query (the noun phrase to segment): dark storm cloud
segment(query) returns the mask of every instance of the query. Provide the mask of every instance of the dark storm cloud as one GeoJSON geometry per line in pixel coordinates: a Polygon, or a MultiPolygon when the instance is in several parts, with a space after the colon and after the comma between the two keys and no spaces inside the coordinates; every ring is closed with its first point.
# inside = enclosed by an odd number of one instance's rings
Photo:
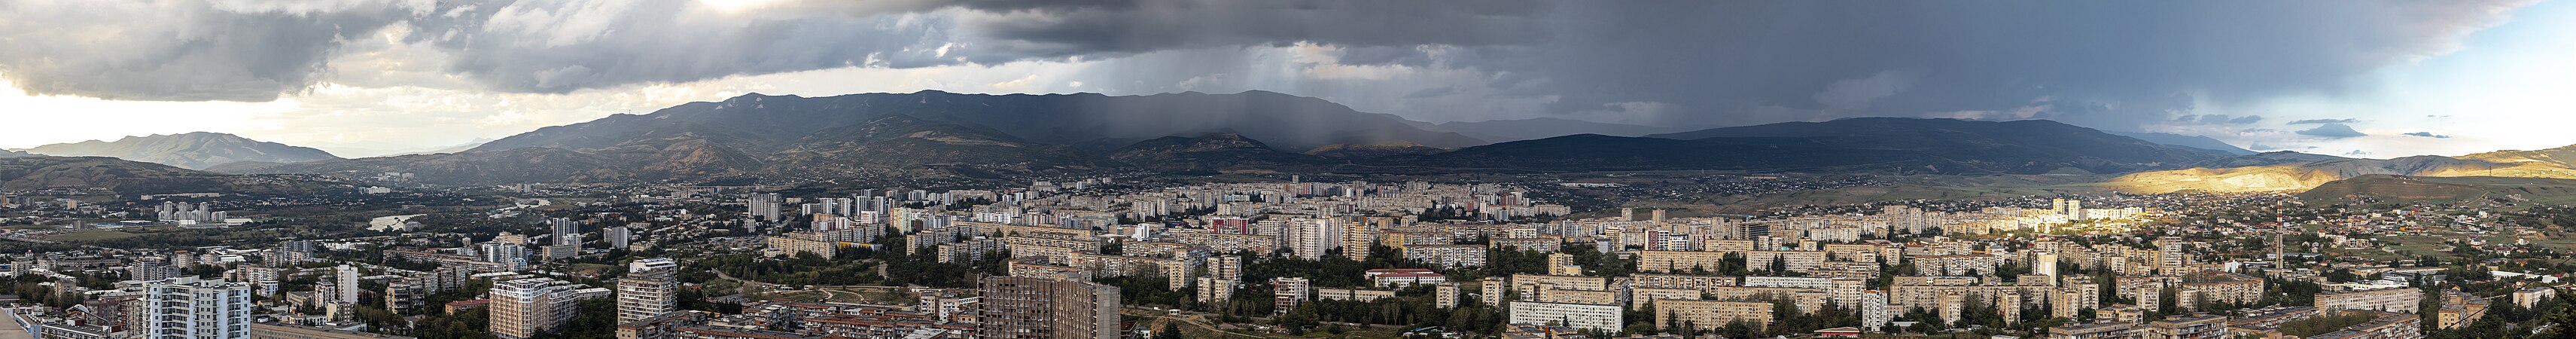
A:
{"type": "Polygon", "coordinates": [[[2411,132],[2409,133],[2405,133],[2402,135],[2412,136],[2432,138],[2449,138],[2452,136],[2432,133],[2430,132],[2411,132]]]}
{"type": "Polygon", "coordinates": [[[2340,123],[2346,124],[2359,122],[2359,119],[2349,118],[2343,119],[2309,119],[2292,121],[2287,124],[2294,124],[2292,125],[2303,124],[2317,124],[2340,123]]]}
{"type": "Polygon", "coordinates": [[[1515,45],[1536,42],[1548,35],[1538,18],[1556,5],[1536,0],[1479,1],[1463,0],[1410,1],[1350,0],[1264,1],[1205,0],[1142,0],[1138,6],[1082,8],[969,17],[961,28],[1010,47],[999,57],[1056,57],[1082,55],[1132,53],[1215,46],[1274,45],[1308,41],[1360,47],[1409,46],[1425,44],[1468,45],[1515,45]]]}
{"type": "Polygon", "coordinates": [[[1543,73],[1565,107],[1582,107],[1605,102],[1652,101],[1672,103],[1694,114],[1684,117],[1720,123],[1872,115],[1940,115],[1947,111],[1992,118],[2052,118],[2096,127],[2119,128],[2156,123],[2196,108],[2195,101],[2238,102],[2288,93],[2340,94],[2349,75],[2445,50],[2455,36],[2498,20],[2497,9],[2522,2],[2154,1],[2120,2],[2013,1],[1848,3],[1805,1],[1757,2],[1683,1],[1619,6],[1561,6],[1560,27],[1545,48],[1512,51],[1524,56],[1505,69],[1543,73]],[[1827,112],[1813,94],[1840,82],[1893,70],[1918,74],[1911,87],[1879,99],[1867,112],[1827,112]],[[2038,109],[2023,116],[2012,112],[2026,107],[2038,109]]]}
{"type": "Polygon", "coordinates": [[[21,88],[47,93],[148,100],[262,100],[313,85],[342,41],[399,26],[402,41],[431,47],[433,68],[499,91],[559,93],[582,89],[848,67],[904,68],[1040,60],[1131,60],[1111,63],[1071,80],[1154,91],[1189,88],[1184,82],[1232,77],[1276,60],[1246,56],[1262,48],[1310,44],[1339,49],[1336,63],[1470,71],[1482,77],[1431,84],[1390,81],[1337,84],[1329,92],[1385,92],[1386,100],[1459,100],[1466,96],[1544,102],[1539,112],[1624,115],[1632,122],[1672,125],[1726,125],[1863,116],[1931,116],[1994,119],[2055,119],[2099,128],[2129,130],[2162,123],[2249,124],[2262,118],[2196,113],[2200,102],[2235,103],[2294,93],[2341,96],[2351,75],[2441,52],[2463,33],[2488,25],[2525,0],[2417,1],[2398,0],[2249,2],[2206,0],[2115,2],[2021,1],[1920,2],[1720,1],[1621,1],[1617,2],[1308,0],[1302,1],[1166,0],[1050,1],[790,1],[736,13],[709,10],[694,0],[595,1],[343,1],[353,5],[291,10],[226,10],[191,2],[120,5],[134,9],[97,12],[70,0],[0,2],[0,34],[0,44],[37,47],[0,49],[0,71],[21,88]],[[166,34],[121,39],[90,33],[135,27],[166,34]],[[129,20],[136,17],[179,18],[166,22],[129,20]]]}
{"type": "Polygon", "coordinates": [[[2337,123],[2329,123],[2310,129],[2297,131],[2296,134],[2338,139],[2366,136],[2368,135],[2358,131],[2346,125],[2337,123]]]}
{"type": "Polygon", "coordinates": [[[1031,60],[1102,59],[1155,51],[1222,46],[1281,46],[1300,41],[1320,41],[1354,47],[1353,60],[1387,64],[1427,65],[1431,59],[1414,49],[1420,46],[1526,44],[1545,34],[1536,17],[1550,7],[1542,1],[1408,1],[1324,0],[1287,2],[1199,0],[780,1],[737,11],[712,10],[695,0],[586,1],[481,1],[353,0],[326,2],[187,1],[98,5],[76,0],[30,0],[0,3],[0,44],[32,47],[0,49],[0,70],[19,87],[42,94],[66,94],[116,99],[262,101],[309,87],[325,74],[336,49],[356,37],[403,24],[403,41],[436,47],[439,71],[464,76],[492,89],[513,92],[559,93],[582,89],[848,67],[907,68],[1031,60]]]}

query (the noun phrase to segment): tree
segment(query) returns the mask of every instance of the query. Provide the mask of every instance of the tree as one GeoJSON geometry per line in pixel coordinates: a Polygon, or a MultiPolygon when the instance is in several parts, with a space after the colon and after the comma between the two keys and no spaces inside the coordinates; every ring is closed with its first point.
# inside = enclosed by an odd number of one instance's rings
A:
{"type": "Polygon", "coordinates": [[[1177,321],[1166,321],[1161,328],[1154,336],[1155,339],[1180,339],[1185,338],[1177,325],[1177,321]]]}

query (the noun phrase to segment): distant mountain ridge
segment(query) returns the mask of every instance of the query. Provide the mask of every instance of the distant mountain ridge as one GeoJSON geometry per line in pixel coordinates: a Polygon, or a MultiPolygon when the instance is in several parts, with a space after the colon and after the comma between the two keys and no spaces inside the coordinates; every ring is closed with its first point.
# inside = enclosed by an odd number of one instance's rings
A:
{"type": "Polygon", "coordinates": [[[1422,130],[1393,115],[1360,112],[1320,99],[1260,91],[1227,94],[1179,93],[1136,96],[1109,96],[1097,94],[991,95],[923,91],[903,94],[877,93],[808,98],[795,96],[744,95],[717,102],[691,102],[643,115],[619,115],[577,124],[548,127],[486,143],[475,150],[494,150],[524,147],[564,147],[578,150],[613,146],[643,138],[689,134],[753,153],[774,151],[803,136],[831,128],[854,125],[897,114],[928,121],[986,128],[1026,141],[1053,144],[1074,144],[1100,139],[1147,139],[1168,136],[1193,136],[1216,132],[1234,132],[1293,150],[1336,144],[1375,144],[1401,140],[1438,147],[1465,147],[1487,142],[1454,133],[1422,130]]]}
{"type": "MultiPolygon", "coordinates": [[[[2111,180],[2107,186],[2126,191],[2145,193],[2158,193],[2191,190],[2218,192],[2269,192],[2310,190],[2335,181],[2370,175],[2390,175],[2424,177],[2496,177],[2576,179],[2576,164],[2569,161],[2576,158],[2576,146],[2538,150],[2508,150],[2449,157],[2427,155],[2387,159],[2358,159],[2311,155],[2302,157],[2322,157],[2322,160],[2301,162],[2283,161],[2269,163],[2219,164],[2245,166],[2225,167],[2200,167],[2188,169],[2134,173],[2111,180]]],[[[2277,156],[2278,152],[2261,155],[2277,156]]]]}
{"type": "Polygon", "coordinates": [[[1471,137],[1487,141],[1500,142],[1540,139],[1579,134],[1596,134],[1614,136],[1640,136],[1652,134],[1681,132],[1693,129],[1596,122],[1548,117],[1508,120],[1494,120],[1471,122],[1448,122],[1430,125],[1437,129],[1455,132],[1471,137]]]}
{"type": "Polygon", "coordinates": [[[389,154],[383,156],[394,156],[424,154],[456,153],[473,149],[493,140],[479,138],[466,143],[441,147],[433,149],[389,154]]]}
{"type": "Polygon", "coordinates": [[[1109,171],[1201,173],[1314,171],[1340,173],[1446,173],[1466,170],[1508,172],[1634,170],[1850,171],[1903,174],[1975,174],[2116,173],[2179,168],[2221,157],[2211,152],[2154,143],[2050,121],[1973,121],[1946,119],[1866,118],[1731,127],[1641,137],[1582,134],[1490,144],[1457,133],[1422,129],[1418,123],[1382,114],[1356,112],[1324,100],[1264,92],[1222,95],[1192,93],[1118,97],[1095,95],[976,95],[927,91],[907,94],[859,94],[817,98],[747,95],[721,101],[688,103],[642,115],[620,114],[588,122],[544,128],[493,141],[465,152],[295,163],[239,165],[220,169],[232,173],[353,173],[412,172],[422,182],[469,185],[532,182],[847,182],[855,180],[990,180],[1109,171]]]}
{"type": "Polygon", "coordinates": [[[259,162],[282,163],[341,159],[329,153],[318,149],[253,140],[226,133],[195,132],[182,134],[126,137],[115,141],[94,140],[76,143],[51,144],[28,149],[28,153],[58,156],[99,156],[162,164],[192,169],[203,169],[234,162],[259,162]]]}
{"type": "Polygon", "coordinates": [[[2257,152],[2232,145],[2207,136],[2149,132],[2119,132],[2105,131],[2113,134],[2131,137],[2162,144],[2198,149],[2206,150],[2226,155],[2245,155],[2256,154],[2257,152]]]}
{"type": "Polygon", "coordinates": [[[1645,136],[1651,138],[1709,141],[1778,143],[1793,139],[1806,146],[1829,150],[1896,152],[1902,153],[1885,159],[1892,162],[1881,165],[1924,166],[1908,172],[1941,173],[2009,173],[2028,174],[2049,173],[2068,167],[2094,173],[2116,173],[2171,168],[2219,157],[2213,153],[2155,143],[2048,120],[1988,121],[1875,117],[1871,118],[1850,118],[1819,122],[1792,122],[1724,128],[1645,136]]]}

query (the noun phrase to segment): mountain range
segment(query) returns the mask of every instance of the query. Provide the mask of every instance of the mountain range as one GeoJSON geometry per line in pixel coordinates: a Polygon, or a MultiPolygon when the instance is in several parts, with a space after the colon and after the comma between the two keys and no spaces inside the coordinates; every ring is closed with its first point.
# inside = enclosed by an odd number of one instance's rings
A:
{"type": "Polygon", "coordinates": [[[2244,149],[2206,136],[2148,132],[2113,132],[2105,131],[2113,134],[2131,137],[2151,142],[2204,150],[2227,155],[2246,155],[2255,154],[2255,151],[2244,149]]]}
{"type": "MultiPolygon", "coordinates": [[[[2146,133],[2112,133],[2045,120],[1999,121],[1899,118],[1860,118],[1717,128],[1649,134],[1666,128],[1542,119],[1431,124],[1354,110],[1322,100],[1259,91],[1234,94],[1183,93],[1139,96],[1069,95],[982,95],[928,91],[813,97],[753,95],[684,104],[641,115],[620,114],[588,122],[542,128],[455,151],[342,160],[318,151],[209,132],[42,146],[31,154],[103,155],[239,174],[309,174],[408,172],[424,183],[462,185],[549,182],[791,183],[1016,180],[1032,176],[1128,171],[1175,173],[1293,172],[1431,174],[1469,171],[1499,173],[1655,170],[1977,175],[1999,174],[2118,175],[2097,187],[2143,193],[2187,191],[2240,192],[2306,191],[2322,187],[2392,186],[2386,178],[2469,177],[2576,178],[2575,147],[2531,151],[2500,151],[2456,157],[2424,156],[2389,159],[2359,159],[2290,152],[2254,153],[2204,137],[2146,133]],[[1596,131],[1636,135],[1575,134],[1493,143],[1484,142],[1576,131],[1596,131]]],[[[2486,181],[2454,180],[2443,185],[2471,185],[2486,181]]]]}
{"type": "Polygon", "coordinates": [[[1416,124],[1434,130],[1455,132],[1466,136],[1483,140],[1498,142],[1539,139],[1580,134],[1595,134],[1615,136],[1640,136],[1652,134],[1692,131],[1698,128],[1662,127],[1596,122],[1557,118],[1532,118],[1509,120],[1495,120],[1472,122],[1449,122],[1434,124],[1416,124]]]}
{"type": "Polygon", "coordinates": [[[1869,118],[1732,127],[1646,136],[1583,134],[1489,144],[1452,132],[1426,130],[1391,116],[1356,112],[1321,100],[1261,92],[1221,95],[1192,93],[1119,97],[1091,95],[975,95],[923,92],[906,94],[861,94],[818,98],[748,95],[722,101],[685,104],[643,115],[620,115],[509,136],[463,152],[293,163],[244,163],[215,169],[232,173],[410,172],[425,183],[486,184],[529,182],[756,182],[906,180],[982,180],[1107,170],[1138,170],[1171,173],[1274,172],[1391,173],[1439,173],[1463,170],[1509,172],[1705,169],[1756,171],[1851,171],[1906,174],[1992,174],[2115,173],[2177,168],[2221,157],[2205,150],[2164,145],[2049,121],[1992,122],[1943,119],[1869,118]]]}
{"type": "Polygon", "coordinates": [[[56,156],[97,156],[163,164],[191,169],[204,169],[235,162],[285,163],[342,159],[327,152],[317,149],[253,140],[226,133],[196,132],[181,134],[125,137],[115,141],[94,140],[76,143],[50,144],[27,149],[27,153],[56,156]]]}

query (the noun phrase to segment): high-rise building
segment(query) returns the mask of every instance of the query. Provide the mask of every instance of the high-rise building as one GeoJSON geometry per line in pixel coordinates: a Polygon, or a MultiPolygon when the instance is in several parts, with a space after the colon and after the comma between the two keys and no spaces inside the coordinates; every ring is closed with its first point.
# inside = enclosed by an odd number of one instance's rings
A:
{"type": "Polygon", "coordinates": [[[348,265],[341,265],[336,268],[334,282],[336,290],[335,302],[341,304],[353,304],[359,301],[360,283],[360,273],[355,267],[348,265]]]}
{"type": "Polygon", "coordinates": [[[2053,285],[2059,280],[2058,263],[2058,255],[2051,253],[2042,253],[2034,255],[2031,266],[2033,268],[2031,274],[2038,275],[2046,275],[2049,279],[2049,284],[2053,285]]]}
{"type": "Polygon", "coordinates": [[[193,275],[145,283],[145,321],[143,332],[146,339],[225,339],[248,338],[252,305],[249,285],[215,280],[201,280],[193,275]]]}
{"type": "Polygon", "coordinates": [[[414,276],[406,276],[387,284],[383,291],[382,297],[385,309],[399,313],[408,311],[419,307],[428,292],[432,277],[414,276]]]}
{"type": "Polygon", "coordinates": [[[1862,325],[1866,331],[1877,332],[1890,323],[1892,316],[1889,309],[1889,292],[1877,290],[1867,290],[1862,293],[1862,301],[1860,305],[1862,325]]]}
{"type": "Polygon", "coordinates": [[[1121,337],[1119,291],[1117,287],[1086,282],[1039,277],[1006,277],[987,277],[980,281],[981,301],[977,303],[982,321],[976,328],[976,337],[991,339],[1073,339],[1077,338],[1114,339],[1121,337]]]}
{"type": "Polygon", "coordinates": [[[1443,282],[1436,285],[1435,289],[1434,298],[1435,307],[1442,308],[1454,308],[1458,306],[1460,295],[1460,285],[1455,282],[1443,282]]]}
{"type": "Polygon", "coordinates": [[[764,194],[752,194],[747,202],[749,214],[762,220],[773,222],[779,220],[781,199],[780,195],[775,193],[768,193],[764,194]]]}
{"type": "Polygon", "coordinates": [[[579,222],[566,218],[553,218],[549,220],[549,227],[553,245],[569,245],[578,246],[582,240],[580,233],[579,222]]]}
{"type": "Polygon", "coordinates": [[[1282,241],[1287,243],[1281,246],[1291,251],[1291,255],[1310,260],[1321,259],[1324,254],[1331,249],[1340,247],[1343,240],[1341,235],[1345,228],[1335,224],[1332,219],[1293,219],[1284,226],[1282,241]]]}
{"type": "Polygon", "coordinates": [[[629,263],[629,273],[618,281],[618,318],[620,323],[639,321],[648,319],[677,310],[677,293],[679,285],[676,275],[678,267],[674,260],[667,258],[648,258],[629,263]]]}
{"type": "Polygon", "coordinates": [[[1375,243],[1379,235],[1378,229],[1370,227],[1370,223],[1354,222],[1344,223],[1344,229],[1341,234],[1340,247],[1344,256],[1355,260],[1364,260],[1369,254],[1371,245],[1375,243]]]}
{"type": "Polygon", "coordinates": [[[629,246],[633,236],[632,232],[636,229],[637,224],[630,224],[627,226],[610,227],[603,230],[603,240],[608,243],[611,249],[624,249],[629,246]]]}
{"type": "Polygon", "coordinates": [[[480,244],[480,253],[483,261],[499,264],[515,271],[520,270],[526,270],[529,254],[527,248],[514,243],[496,241],[491,243],[480,244]]]}
{"type": "Polygon", "coordinates": [[[529,278],[497,282],[488,291],[489,331],[502,338],[525,339],[564,324],[576,316],[582,300],[611,296],[610,290],[599,288],[589,288],[548,278],[529,278]]]}
{"type": "Polygon", "coordinates": [[[1208,263],[1209,274],[1220,279],[1226,280],[1239,281],[1241,280],[1243,268],[1243,257],[1231,255],[1220,255],[1209,258],[1208,263]]]}

